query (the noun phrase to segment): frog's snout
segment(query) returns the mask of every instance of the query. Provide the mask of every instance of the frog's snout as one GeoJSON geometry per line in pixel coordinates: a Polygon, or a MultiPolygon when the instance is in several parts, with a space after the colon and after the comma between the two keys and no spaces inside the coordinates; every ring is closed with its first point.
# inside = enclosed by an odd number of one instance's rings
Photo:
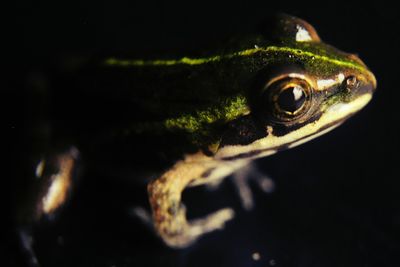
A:
{"type": "Polygon", "coordinates": [[[376,89],[377,85],[377,82],[375,77],[373,73],[367,69],[366,69],[359,72],[353,73],[348,75],[346,79],[344,81],[344,87],[351,98],[352,99],[354,99],[364,95],[372,95],[376,89]]]}
{"type": "Polygon", "coordinates": [[[360,84],[358,90],[357,89],[359,95],[364,94],[373,94],[377,87],[377,82],[375,76],[371,71],[368,70],[364,72],[359,79],[360,79],[360,84]]]}
{"type": "Polygon", "coordinates": [[[358,56],[354,54],[350,54],[349,57],[350,60],[355,61],[362,66],[362,70],[357,76],[358,80],[360,83],[359,90],[359,94],[367,93],[371,93],[371,94],[376,90],[377,86],[377,81],[375,75],[369,70],[367,66],[358,56]]]}
{"type": "Polygon", "coordinates": [[[377,86],[377,81],[375,75],[371,72],[369,72],[369,73],[371,77],[371,85],[373,90],[376,90],[377,86]]]}

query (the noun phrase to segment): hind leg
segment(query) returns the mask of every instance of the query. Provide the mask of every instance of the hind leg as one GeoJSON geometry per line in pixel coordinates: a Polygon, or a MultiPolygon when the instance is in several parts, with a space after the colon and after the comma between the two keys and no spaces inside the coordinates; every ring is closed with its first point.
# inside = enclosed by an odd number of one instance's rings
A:
{"type": "Polygon", "coordinates": [[[30,178],[30,182],[29,189],[26,193],[27,198],[21,201],[18,212],[17,217],[18,224],[17,229],[18,236],[24,255],[27,259],[28,266],[36,267],[40,265],[34,249],[34,229],[46,221],[52,221],[60,211],[70,197],[72,188],[74,187],[75,177],[77,170],[77,164],[79,153],[76,148],[72,147],[66,150],[49,153],[38,161],[30,178]]]}

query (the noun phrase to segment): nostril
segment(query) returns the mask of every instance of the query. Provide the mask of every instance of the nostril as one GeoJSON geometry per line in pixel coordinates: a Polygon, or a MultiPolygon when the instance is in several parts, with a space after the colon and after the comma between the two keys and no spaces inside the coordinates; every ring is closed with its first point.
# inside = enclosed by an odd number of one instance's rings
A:
{"type": "Polygon", "coordinates": [[[351,87],[355,86],[358,82],[357,78],[355,76],[351,76],[347,78],[346,81],[347,86],[351,87]]]}
{"type": "Polygon", "coordinates": [[[347,91],[351,91],[359,87],[360,83],[360,81],[358,80],[356,76],[350,75],[352,76],[347,77],[344,83],[345,85],[345,87],[347,91]]]}

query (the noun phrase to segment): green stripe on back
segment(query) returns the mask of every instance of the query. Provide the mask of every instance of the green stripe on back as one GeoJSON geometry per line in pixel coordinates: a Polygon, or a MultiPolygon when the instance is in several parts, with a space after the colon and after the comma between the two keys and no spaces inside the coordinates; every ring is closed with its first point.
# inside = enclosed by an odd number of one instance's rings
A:
{"type": "Polygon", "coordinates": [[[324,55],[316,54],[312,52],[290,47],[269,46],[265,48],[257,48],[249,49],[241,51],[231,54],[220,56],[215,56],[204,58],[194,58],[184,57],[179,59],[157,60],[131,60],[112,58],[105,60],[105,64],[111,66],[139,67],[140,66],[163,66],[186,65],[199,65],[208,63],[213,62],[217,62],[225,59],[229,59],[239,57],[251,56],[255,54],[260,52],[271,53],[285,53],[293,55],[306,57],[312,60],[317,60],[322,61],[333,64],[339,66],[362,70],[366,68],[357,62],[348,60],[341,59],[337,59],[324,55]]]}

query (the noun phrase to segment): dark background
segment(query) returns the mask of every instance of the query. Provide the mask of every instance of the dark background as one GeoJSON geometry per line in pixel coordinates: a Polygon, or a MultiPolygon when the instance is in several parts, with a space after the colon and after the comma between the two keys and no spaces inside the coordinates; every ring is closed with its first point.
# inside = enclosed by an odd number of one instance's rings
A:
{"type": "Polygon", "coordinates": [[[258,161],[258,165],[275,180],[276,191],[266,195],[254,186],[256,210],[245,213],[241,208],[232,183],[226,181],[219,190],[211,192],[201,189],[185,191],[184,200],[189,205],[189,217],[198,217],[225,206],[234,206],[238,216],[223,231],[210,234],[188,249],[175,251],[165,247],[149,229],[129,214],[129,208],[138,205],[147,206],[145,186],[107,179],[98,175],[82,181],[72,201],[56,223],[37,230],[35,247],[43,266],[305,266],[400,267],[400,186],[398,168],[399,134],[397,129],[400,115],[398,109],[399,87],[399,31],[398,8],[382,1],[361,2],[337,1],[321,1],[317,3],[278,1],[184,1],[99,1],[87,2],[55,1],[51,3],[15,1],[13,10],[3,9],[7,14],[2,43],[8,48],[3,51],[8,78],[13,82],[4,87],[5,131],[11,139],[6,138],[5,147],[12,146],[9,165],[10,175],[3,175],[2,195],[5,199],[2,218],[8,225],[1,230],[1,266],[18,266],[21,262],[13,232],[11,199],[19,197],[13,194],[18,178],[17,162],[24,156],[23,127],[24,116],[18,113],[24,109],[24,92],[22,88],[30,72],[47,69],[58,60],[74,55],[91,55],[110,51],[142,53],[187,50],[197,50],[230,35],[256,27],[269,14],[280,11],[301,17],[315,26],[323,40],[345,51],[358,53],[376,75],[378,82],[378,89],[372,102],[361,112],[338,129],[302,146],[258,161]],[[251,256],[256,251],[261,255],[260,261],[254,261],[251,256]],[[16,97],[9,108],[8,96],[16,97]]]}

